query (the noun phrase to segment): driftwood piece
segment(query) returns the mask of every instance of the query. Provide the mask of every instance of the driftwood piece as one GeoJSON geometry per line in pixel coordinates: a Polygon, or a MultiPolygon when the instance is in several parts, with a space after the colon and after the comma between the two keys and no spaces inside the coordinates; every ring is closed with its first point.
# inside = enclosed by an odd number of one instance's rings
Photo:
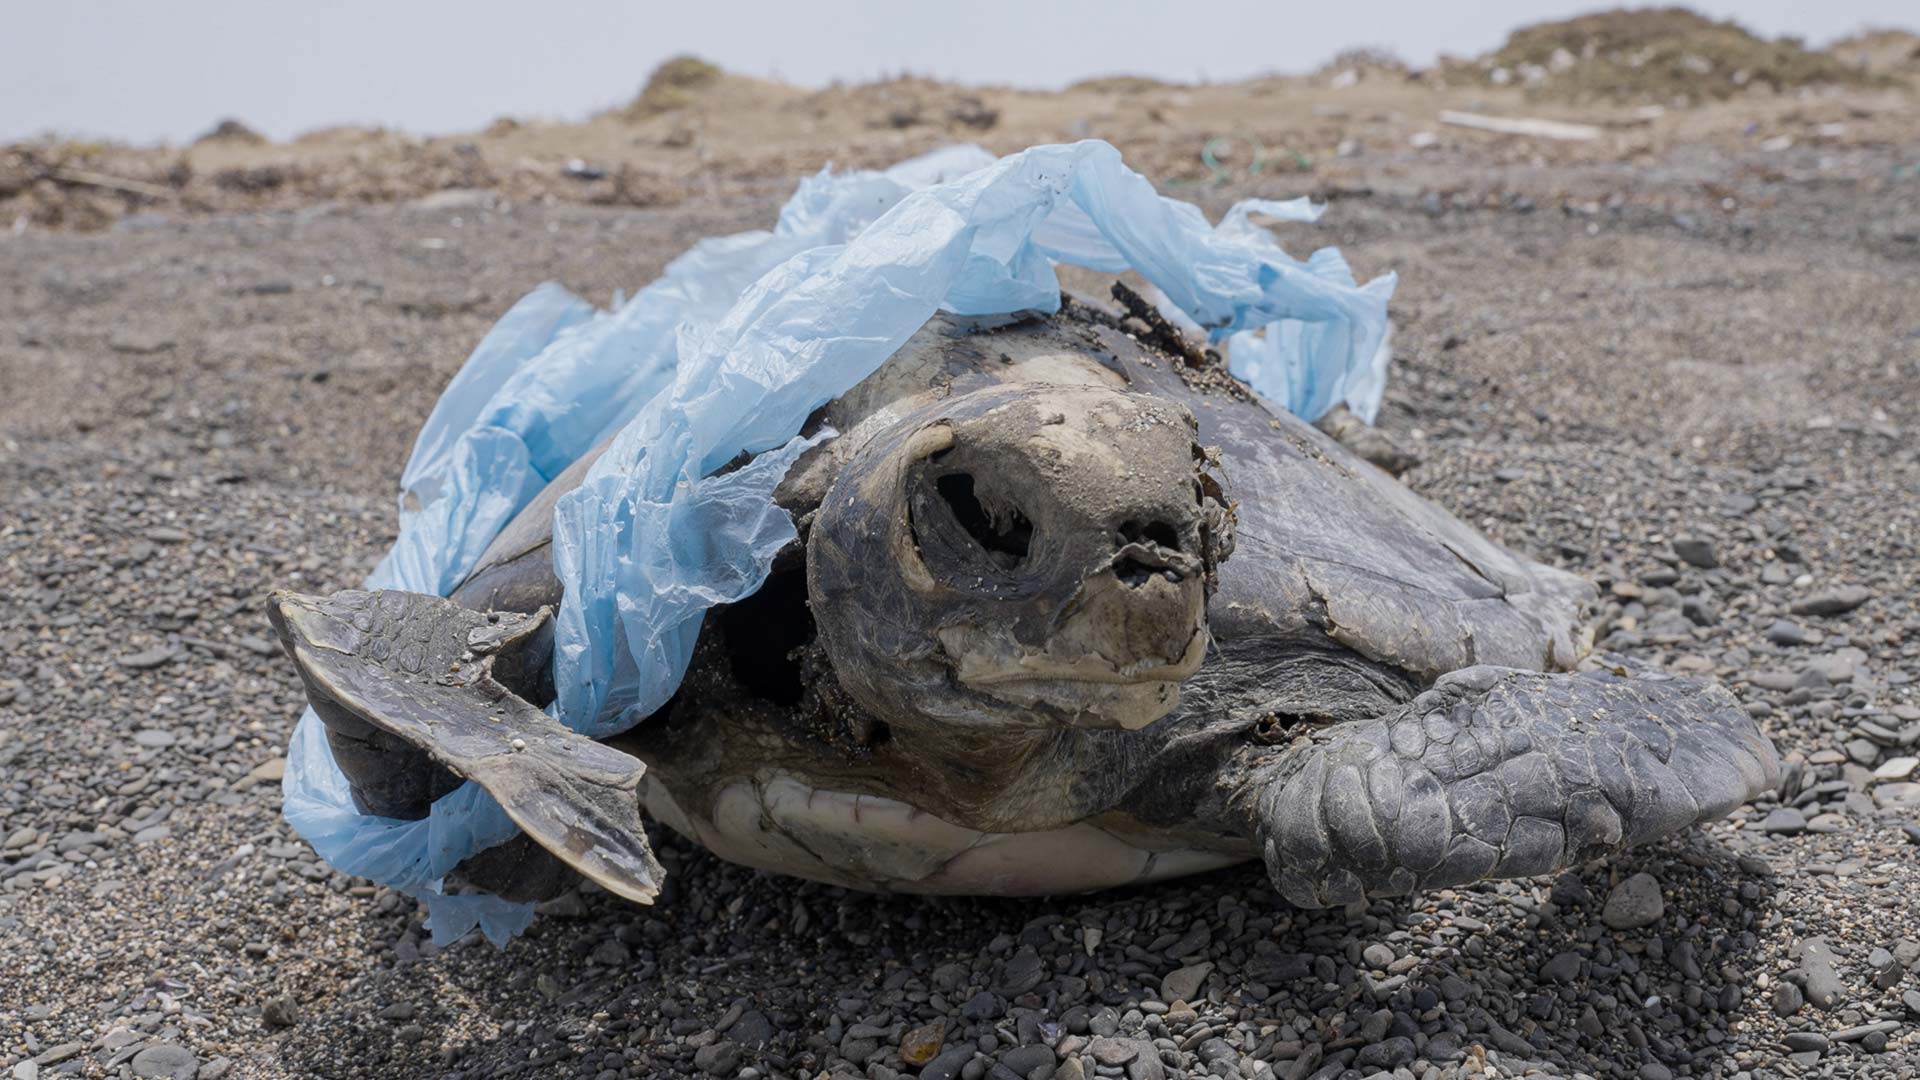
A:
{"type": "Polygon", "coordinates": [[[1599,138],[1602,132],[1600,128],[1591,125],[1532,118],[1487,116],[1471,113],[1450,110],[1439,113],[1439,121],[1445,124],[1502,134],[1542,138],[1564,141],[1589,141],[1599,138]]]}

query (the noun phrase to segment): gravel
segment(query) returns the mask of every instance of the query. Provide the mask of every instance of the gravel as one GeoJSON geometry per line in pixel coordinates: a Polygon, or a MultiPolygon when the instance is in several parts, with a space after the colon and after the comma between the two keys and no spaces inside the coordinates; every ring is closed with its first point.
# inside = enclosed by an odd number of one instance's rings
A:
{"type": "MultiPolygon", "coordinates": [[[[700,237],[769,222],[769,200],[695,200],[666,211],[549,207],[349,207],[126,223],[102,235],[6,234],[0,249],[0,593],[12,605],[0,629],[0,1075],[431,1077],[843,1076],[1276,1077],[1522,1075],[1765,1077],[1805,1063],[1836,1076],[1901,1077],[1920,1065],[1918,783],[1902,762],[1920,748],[1920,494],[1913,274],[1911,183],[1860,149],[1813,182],[1680,148],[1632,168],[1454,162],[1455,188],[1410,191],[1390,168],[1338,202],[1325,231],[1367,274],[1398,269],[1396,362],[1382,427],[1420,452],[1406,482],[1500,540],[1597,581],[1596,638],[1607,650],[1728,685],[1788,757],[1782,791],[1694,833],[1540,880],[1487,884],[1325,913],[1291,910],[1253,866],[1149,888],[1049,900],[880,898],[749,872],[659,835],[669,883],[653,909],[572,893],[504,951],[474,939],[435,948],[414,901],[331,870],[278,819],[277,781],[301,689],[265,638],[262,602],[272,587],[330,590],[358,582],[393,535],[391,492],[418,422],[487,324],[536,281],[557,277],[603,302],[700,237]],[[1590,210],[1530,214],[1507,196],[1525,187],[1597,194],[1590,210]],[[1707,178],[1724,185],[1737,210],[1695,207],[1707,178]],[[1635,202],[1610,211],[1604,193],[1629,186],[1635,202]]],[[[1205,191],[1212,213],[1252,187],[1205,191]]],[[[1257,194],[1299,194],[1280,173],[1257,194]]]]}

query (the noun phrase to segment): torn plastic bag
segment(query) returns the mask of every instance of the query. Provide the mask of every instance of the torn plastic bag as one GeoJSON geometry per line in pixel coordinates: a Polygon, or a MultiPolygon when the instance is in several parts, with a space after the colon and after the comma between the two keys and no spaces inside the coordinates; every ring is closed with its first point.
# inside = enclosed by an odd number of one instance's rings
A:
{"type": "MultiPolygon", "coordinates": [[[[814,178],[788,203],[776,232],[702,242],[622,311],[558,330],[554,343],[499,382],[476,375],[469,386],[496,388],[483,410],[448,405],[446,431],[473,415],[465,440],[493,472],[467,468],[443,435],[421,436],[422,468],[409,467],[409,494],[419,507],[452,501],[429,515],[403,506],[403,536],[413,520],[445,524],[390,560],[400,586],[447,591],[527,492],[533,478],[552,476],[609,430],[620,431],[579,488],[560,499],[554,521],[554,567],[566,590],[556,629],[556,713],[568,726],[598,737],[620,732],[659,707],[680,683],[706,609],[747,596],[761,585],[775,552],[795,538],[792,523],[770,498],[785,469],[809,444],[794,437],[809,414],[871,373],[938,309],[973,315],[1059,308],[1055,261],[1141,273],[1217,341],[1258,328],[1283,327],[1270,346],[1308,375],[1306,400],[1340,401],[1371,374],[1384,337],[1391,274],[1359,288],[1335,252],[1295,261],[1247,216],[1298,204],[1245,203],[1214,228],[1194,206],[1163,198],[1104,142],[1025,150],[951,180],[943,174],[969,163],[961,152],[889,173],[814,178]],[[502,429],[521,444],[525,459],[490,443],[502,429]],[[757,455],[744,469],[719,471],[743,453],[757,455]],[[929,185],[895,197],[891,192],[924,180],[929,185]],[[552,404],[587,406],[578,418],[552,404]]],[[[364,832],[337,836],[320,852],[338,867],[384,881],[407,852],[399,842],[376,849],[364,832]]],[[[417,858],[410,882],[465,857],[452,845],[417,858]]],[[[434,878],[413,886],[437,913],[447,908],[434,878]]],[[[434,932],[461,933],[475,916],[463,911],[434,932]]],[[[288,817],[294,819],[294,778],[304,767],[290,760],[288,817]]],[[[479,829],[458,839],[484,846],[479,829]]]]}
{"type": "MultiPolygon", "coordinates": [[[[704,240],[670,264],[657,282],[606,314],[554,283],[543,284],[505,313],[448,385],[418,436],[402,477],[400,536],[365,585],[446,595],[465,578],[494,536],[556,475],[626,422],[666,381],[674,367],[677,327],[692,320],[716,320],[755,279],[799,252],[844,241],[912,190],[981,168],[994,158],[977,147],[959,145],[916,158],[883,172],[821,173],[804,181],[782,210],[775,229],[704,240]]],[[[291,824],[334,867],[427,900],[433,938],[444,945],[476,927],[500,944],[529,925],[533,908],[485,895],[445,895],[442,881],[464,858],[512,837],[518,829],[479,786],[465,783],[433,804],[428,817],[413,822],[358,813],[317,716],[308,709],[295,729],[283,783],[283,812],[291,824]]]]}

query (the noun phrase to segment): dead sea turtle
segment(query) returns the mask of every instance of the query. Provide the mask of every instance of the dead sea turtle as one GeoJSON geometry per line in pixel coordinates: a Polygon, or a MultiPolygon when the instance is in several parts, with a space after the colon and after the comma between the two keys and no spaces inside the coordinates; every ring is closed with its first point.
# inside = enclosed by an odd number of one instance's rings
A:
{"type": "Polygon", "coordinates": [[[671,702],[627,733],[601,743],[566,730],[540,711],[552,699],[550,610],[564,599],[549,558],[552,508],[592,461],[576,463],[506,528],[450,599],[398,592],[275,596],[272,615],[363,812],[412,819],[466,777],[491,791],[526,834],[463,863],[459,880],[516,899],[552,895],[578,872],[626,898],[651,900],[662,876],[642,829],[643,812],[734,862],[869,890],[1040,895],[1160,879],[1260,856],[1288,901],[1318,907],[1495,877],[1534,876],[1722,815],[1777,782],[1776,751],[1727,692],[1698,682],[1605,670],[1577,673],[1587,583],[1499,547],[1302,421],[1256,398],[1194,348],[1155,348],[1109,312],[1076,301],[1061,314],[984,322],[937,316],[873,375],[809,420],[841,432],[799,459],[775,497],[800,530],[757,594],[709,613],[690,671],[671,702]]]}

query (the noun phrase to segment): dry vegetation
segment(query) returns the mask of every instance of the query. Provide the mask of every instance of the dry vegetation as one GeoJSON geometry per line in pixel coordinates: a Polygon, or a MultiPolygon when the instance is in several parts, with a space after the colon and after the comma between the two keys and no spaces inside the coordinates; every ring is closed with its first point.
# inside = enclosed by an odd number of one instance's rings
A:
{"type": "Polygon", "coordinates": [[[1717,22],[1682,8],[1615,10],[1521,28],[1512,34],[1504,46],[1473,64],[1494,84],[1513,81],[1541,95],[1577,99],[1668,102],[1701,98],[1723,100],[1759,87],[1778,92],[1813,86],[1863,86],[1880,82],[1876,76],[1828,52],[1811,50],[1795,38],[1762,39],[1732,21],[1717,22]]]}

